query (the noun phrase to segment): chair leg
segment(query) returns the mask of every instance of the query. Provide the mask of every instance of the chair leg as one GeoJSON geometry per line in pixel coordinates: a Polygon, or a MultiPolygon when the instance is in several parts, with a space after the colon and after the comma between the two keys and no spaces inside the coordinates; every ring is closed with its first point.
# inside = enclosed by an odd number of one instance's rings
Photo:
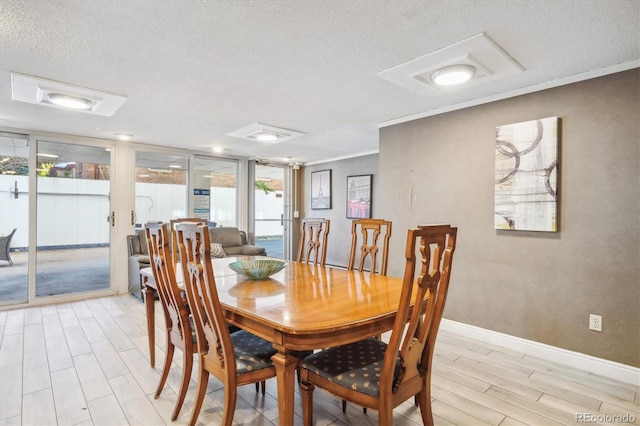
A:
{"type": "MultiPolygon", "coordinates": [[[[342,400],[342,412],[344,413],[346,412],[347,402],[346,400],[342,400]]],[[[366,414],[367,414],[367,407],[363,407],[363,413],[366,414]]]]}
{"type": "Polygon", "coordinates": [[[209,372],[202,367],[203,358],[199,358],[199,367],[198,382],[194,404],[191,418],[189,424],[190,426],[194,426],[196,424],[203,402],[205,396],[208,383],[209,376],[209,372]]]}
{"type": "Polygon", "coordinates": [[[262,395],[264,396],[266,393],[266,381],[263,381],[259,382],[255,382],[256,393],[257,392],[259,392],[261,390],[262,395]]]}
{"type": "MultiPolygon", "coordinates": [[[[299,385],[302,396],[303,418],[303,425],[307,426],[311,425],[313,416],[313,393],[315,386],[311,383],[303,382],[301,381],[299,385]]],[[[343,401],[345,405],[347,401],[343,401]]]]}
{"type": "Polygon", "coordinates": [[[189,349],[185,348],[183,351],[183,368],[181,384],[175,406],[172,415],[171,420],[174,421],[176,420],[183,405],[186,394],[188,389],[191,376],[193,365],[193,353],[190,347],[189,349]]]}
{"type": "Polygon", "coordinates": [[[167,334],[167,348],[164,365],[161,377],[157,388],[154,397],[155,399],[159,398],[162,390],[166,382],[169,372],[174,354],[175,347],[170,340],[170,336],[167,334]]]}
{"type": "Polygon", "coordinates": [[[231,387],[225,387],[224,394],[224,399],[222,419],[222,425],[228,426],[232,425],[234,416],[237,398],[237,387],[229,388],[231,387]]]}
{"type": "Polygon", "coordinates": [[[423,422],[424,425],[433,425],[434,423],[433,419],[433,415],[430,397],[427,392],[423,390],[423,391],[416,395],[416,400],[418,400],[423,422]]]}

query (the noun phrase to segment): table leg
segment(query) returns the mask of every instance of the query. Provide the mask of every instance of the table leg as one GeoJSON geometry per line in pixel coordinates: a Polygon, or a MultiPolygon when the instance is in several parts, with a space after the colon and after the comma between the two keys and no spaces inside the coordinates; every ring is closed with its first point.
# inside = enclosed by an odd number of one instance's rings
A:
{"type": "Polygon", "coordinates": [[[283,426],[292,426],[294,423],[294,400],[296,381],[296,367],[300,359],[290,353],[279,352],[271,358],[276,369],[276,374],[278,398],[279,420],[279,424],[283,426]]]}
{"type": "Polygon", "coordinates": [[[152,368],[156,367],[155,366],[155,290],[145,284],[144,289],[144,294],[146,309],[147,318],[148,338],[149,343],[150,363],[152,368]]]}

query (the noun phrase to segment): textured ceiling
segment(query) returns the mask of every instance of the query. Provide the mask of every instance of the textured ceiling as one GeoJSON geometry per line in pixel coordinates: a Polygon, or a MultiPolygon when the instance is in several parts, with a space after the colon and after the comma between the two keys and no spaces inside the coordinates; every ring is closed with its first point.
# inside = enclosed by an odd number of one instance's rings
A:
{"type": "Polygon", "coordinates": [[[636,0],[514,0],[362,1],[328,0],[264,1],[184,0],[130,1],[0,0],[0,126],[112,139],[117,131],[135,135],[134,142],[186,148],[207,152],[214,146],[224,146],[226,155],[313,162],[378,150],[378,124],[404,117],[445,110],[571,78],[580,74],[636,67],[639,63],[640,2],[636,0]],[[377,75],[383,71],[483,32],[487,34],[527,70],[483,85],[424,96],[395,85],[377,75]],[[111,117],[95,116],[11,101],[10,72],[31,75],[126,96],[126,103],[111,117]],[[307,135],[275,145],[229,137],[225,134],[257,122],[297,130],[307,135]]]}

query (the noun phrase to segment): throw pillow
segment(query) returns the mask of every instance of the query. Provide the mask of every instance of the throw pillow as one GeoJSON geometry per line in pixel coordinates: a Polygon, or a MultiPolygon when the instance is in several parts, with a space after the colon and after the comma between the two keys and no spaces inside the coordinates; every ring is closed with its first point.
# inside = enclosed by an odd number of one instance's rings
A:
{"type": "Polygon", "coordinates": [[[219,257],[224,257],[227,255],[226,254],[223,249],[222,244],[216,243],[211,243],[211,256],[221,258],[219,257]]]}

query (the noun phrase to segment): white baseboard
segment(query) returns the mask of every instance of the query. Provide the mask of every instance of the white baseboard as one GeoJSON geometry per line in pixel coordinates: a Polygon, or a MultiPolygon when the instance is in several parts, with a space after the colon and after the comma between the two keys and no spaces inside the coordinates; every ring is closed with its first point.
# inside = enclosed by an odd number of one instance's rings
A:
{"type": "Polygon", "coordinates": [[[569,366],[634,385],[640,387],[640,368],[630,366],[581,353],[571,351],[545,344],[462,323],[442,318],[441,329],[470,338],[527,354],[551,361],[569,366]]]}

